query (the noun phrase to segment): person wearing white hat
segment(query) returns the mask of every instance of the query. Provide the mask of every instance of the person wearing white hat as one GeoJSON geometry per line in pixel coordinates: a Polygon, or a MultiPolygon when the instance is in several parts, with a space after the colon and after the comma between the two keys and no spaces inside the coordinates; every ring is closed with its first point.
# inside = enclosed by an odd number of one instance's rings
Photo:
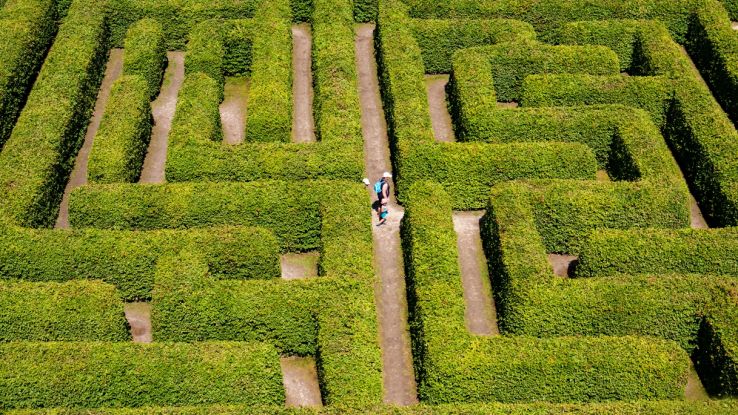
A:
{"type": "MultiPolygon", "coordinates": [[[[387,216],[389,215],[388,205],[390,197],[390,187],[389,180],[392,176],[392,174],[388,172],[384,172],[381,178],[374,185],[374,191],[377,196],[377,213],[379,220],[378,227],[386,223],[387,216]]],[[[368,178],[363,179],[364,184],[368,186],[370,182],[368,178]]]]}

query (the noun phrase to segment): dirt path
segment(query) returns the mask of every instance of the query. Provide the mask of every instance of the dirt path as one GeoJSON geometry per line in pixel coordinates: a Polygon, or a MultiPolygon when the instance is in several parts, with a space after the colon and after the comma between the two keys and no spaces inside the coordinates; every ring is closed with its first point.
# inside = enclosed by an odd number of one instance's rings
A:
{"type": "Polygon", "coordinates": [[[690,361],[689,374],[688,372],[687,384],[685,388],[685,396],[686,400],[691,401],[705,401],[710,400],[710,396],[706,391],[703,385],[693,364],[690,361]]]}
{"type": "Polygon", "coordinates": [[[235,145],[243,143],[246,135],[246,124],[250,79],[246,77],[227,77],[224,88],[224,99],[219,108],[223,132],[223,140],[225,144],[235,145]]]}
{"type": "Polygon", "coordinates": [[[87,129],[83,144],[77,156],[73,170],[64,192],[57,220],[55,227],[59,229],[66,229],[70,227],[68,215],[69,211],[69,196],[72,190],[87,183],[88,165],[89,156],[95,136],[100,126],[111,92],[112,85],[120,76],[122,72],[123,60],[123,49],[116,48],[111,50],[105,73],[97,98],[93,114],[87,129]]]}
{"type": "Polygon", "coordinates": [[[467,328],[474,335],[499,335],[499,329],[497,323],[495,306],[492,297],[492,293],[487,264],[482,245],[480,230],[480,220],[485,213],[482,211],[469,211],[465,212],[454,212],[453,217],[454,228],[457,234],[457,247],[466,306],[465,317],[467,328]]]}
{"type": "Polygon", "coordinates": [[[313,111],[313,101],[314,95],[312,73],[312,38],[310,24],[300,24],[292,26],[293,48],[293,116],[292,141],[296,143],[307,143],[316,141],[313,111]]]}
{"type": "Polygon", "coordinates": [[[549,263],[552,267],[555,275],[566,278],[570,277],[572,269],[572,264],[579,259],[577,256],[557,254],[549,254],[548,259],[549,263]]]}
{"type": "MultiPolygon", "coordinates": [[[[402,251],[399,232],[403,211],[393,200],[390,206],[390,215],[386,225],[376,228],[376,216],[373,215],[373,239],[375,266],[380,278],[375,290],[375,300],[377,307],[383,363],[384,402],[404,406],[417,403],[417,396],[407,320],[407,308],[402,251]]],[[[361,118],[364,141],[365,161],[365,170],[371,181],[377,180],[384,171],[391,171],[387,128],[380,96],[376,62],[374,52],[373,25],[364,24],[358,26],[356,32],[356,53],[361,109],[361,118]]]]}
{"type": "Polygon", "coordinates": [[[322,407],[322,402],[315,361],[312,357],[282,357],[280,361],[283,377],[283,383],[286,395],[286,406],[291,407],[322,407]]]}
{"type": "Polygon", "coordinates": [[[164,81],[159,95],[152,105],[152,110],[154,121],[151,139],[141,174],[140,183],[163,183],[165,179],[165,168],[169,134],[175,113],[178,94],[185,77],[184,68],[185,52],[168,52],[167,55],[169,63],[164,76],[164,81]]]}
{"type": "Polygon", "coordinates": [[[696,229],[708,229],[709,227],[707,223],[695,198],[690,194],[690,224],[691,228],[696,229]]]}
{"type": "Polygon", "coordinates": [[[151,304],[146,302],[135,302],[131,303],[126,303],[124,307],[125,316],[130,327],[133,340],[133,342],[142,343],[151,343],[153,339],[152,336],[151,311],[151,304]]]}
{"type": "Polygon", "coordinates": [[[436,141],[443,142],[451,142],[455,141],[451,117],[448,109],[445,88],[449,81],[449,75],[426,75],[425,80],[431,119],[436,141]]]}
{"type": "Polygon", "coordinates": [[[320,257],[320,252],[296,253],[282,255],[280,260],[281,270],[281,277],[286,280],[301,279],[309,278],[318,276],[318,265],[320,257]]]}

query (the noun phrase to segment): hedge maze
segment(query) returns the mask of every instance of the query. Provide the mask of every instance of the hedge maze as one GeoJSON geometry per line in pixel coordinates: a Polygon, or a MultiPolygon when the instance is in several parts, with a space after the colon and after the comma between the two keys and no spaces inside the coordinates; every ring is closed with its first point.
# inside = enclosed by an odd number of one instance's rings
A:
{"type": "Polygon", "coordinates": [[[0,0],[0,273],[0,412],[16,415],[189,414],[720,414],[738,413],[738,66],[738,3],[731,0],[272,0],[0,0]],[[371,206],[377,197],[360,183],[363,176],[376,181],[385,171],[393,173],[389,223],[379,227],[371,206]]]}

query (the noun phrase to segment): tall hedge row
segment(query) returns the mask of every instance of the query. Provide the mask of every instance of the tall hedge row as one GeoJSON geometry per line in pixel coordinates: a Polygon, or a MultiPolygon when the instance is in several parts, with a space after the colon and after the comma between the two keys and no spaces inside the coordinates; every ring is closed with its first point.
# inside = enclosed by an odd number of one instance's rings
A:
{"type": "Polygon", "coordinates": [[[234,279],[267,279],[280,277],[278,241],[271,232],[256,228],[226,228],[207,230],[137,232],[94,230],[54,231],[34,230],[6,227],[0,233],[0,280],[51,281],[60,282],[79,279],[100,279],[117,287],[125,300],[149,299],[154,285],[155,264],[161,256],[175,253],[189,244],[196,244],[215,278],[234,279]]]}
{"type": "Polygon", "coordinates": [[[224,58],[223,71],[226,76],[243,76],[250,75],[253,55],[253,32],[254,24],[252,19],[235,19],[221,23],[222,30],[223,46],[225,50],[224,58]]]}
{"type": "Polygon", "coordinates": [[[457,256],[456,237],[451,219],[452,205],[450,198],[439,185],[416,183],[411,189],[407,200],[406,220],[403,227],[403,243],[405,248],[409,282],[409,301],[416,371],[421,399],[429,403],[502,401],[517,402],[534,400],[559,401],[596,401],[604,399],[675,398],[682,397],[689,357],[675,343],[652,339],[632,337],[565,337],[541,339],[530,337],[472,337],[466,331],[464,320],[465,304],[457,256]]]}
{"type": "Polygon", "coordinates": [[[72,5],[47,56],[17,123],[0,156],[0,193],[4,194],[0,202],[0,215],[3,220],[27,226],[51,226],[55,221],[64,188],[73,164],[74,156],[81,143],[102,75],[108,51],[104,4],[95,1],[79,0],[72,5]]]}
{"type": "Polygon", "coordinates": [[[0,345],[0,372],[5,380],[0,386],[0,408],[4,410],[27,408],[62,407],[74,408],[109,407],[175,406],[201,404],[283,404],[284,396],[279,357],[274,347],[261,343],[156,343],[152,344],[81,342],[61,343],[35,343],[13,342],[0,345]]]}
{"type": "Polygon", "coordinates": [[[0,12],[0,31],[4,34],[0,40],[0,75],[0,151],[10,135],[30,89],[35,75],[40,67],[57,28],[55,2],[51,0],[24,0],[8,3],[0,12]]]}
{"type": "Polygon", "coordinates": [[[135,75],[127,75],[117,80],[112,87],[111,95],[98,131],[94,139],[88,162],[88,181],[92,183],[104,183],[137,182],[140,176],[150,139],[153,122],[150,101],[150,91],[149,86],[143,77],[135,75]]]}
{"type": "Polygon", "coordinates": [[[154,19],[141,19],[131,26],[126,35],[124,47],[125,51],[123,71],[125,75],[137,75],[142,77],[146,82],[148,88],[150,100],[155,98],[159,91],[167,61],[164,34],[161,23],[154,19]]]}
{"type": "MultiPolygon", "coordinates": [[[[185,70],[186,74],[191,74],[201,72],[207,75],[217,82],[218,87],[222,90],[225,82],[224,73],[225,48],[224,46],[220,28],[220,22],[213,20],[209,20],[198,24],[190,31],[187,46],[187,51],[185,65],[185,70]]],[[[222,101],[222,92],[219,96],[222,101]]]]}
{"type": "Polygon", "coordinates": [[[123,303],[114,286],[95,281],[72,281],[63,283],[7,282],[1,281],[0,286],[0,343],[14,341],[126,341],[130,339],[123,312],[123,303]]]}

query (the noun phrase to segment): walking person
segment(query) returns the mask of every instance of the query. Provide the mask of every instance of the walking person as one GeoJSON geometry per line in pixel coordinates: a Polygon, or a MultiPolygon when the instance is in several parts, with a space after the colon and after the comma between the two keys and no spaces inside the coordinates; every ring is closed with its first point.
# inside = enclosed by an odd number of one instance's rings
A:
{"type": "MultiPolygon", "coordinates": [[[[377,196],[376,212],[379,219],[377,226],[385,225],[389,212],[388,208],[390,197],[390,188],[389,179],[393,176],[388,172],[384,172],[382,177],[375,183],[373,189],[377,196]]],[[[363,181],[367,187],[370,183],[369,181],[366,177],[363,181]]]]}

